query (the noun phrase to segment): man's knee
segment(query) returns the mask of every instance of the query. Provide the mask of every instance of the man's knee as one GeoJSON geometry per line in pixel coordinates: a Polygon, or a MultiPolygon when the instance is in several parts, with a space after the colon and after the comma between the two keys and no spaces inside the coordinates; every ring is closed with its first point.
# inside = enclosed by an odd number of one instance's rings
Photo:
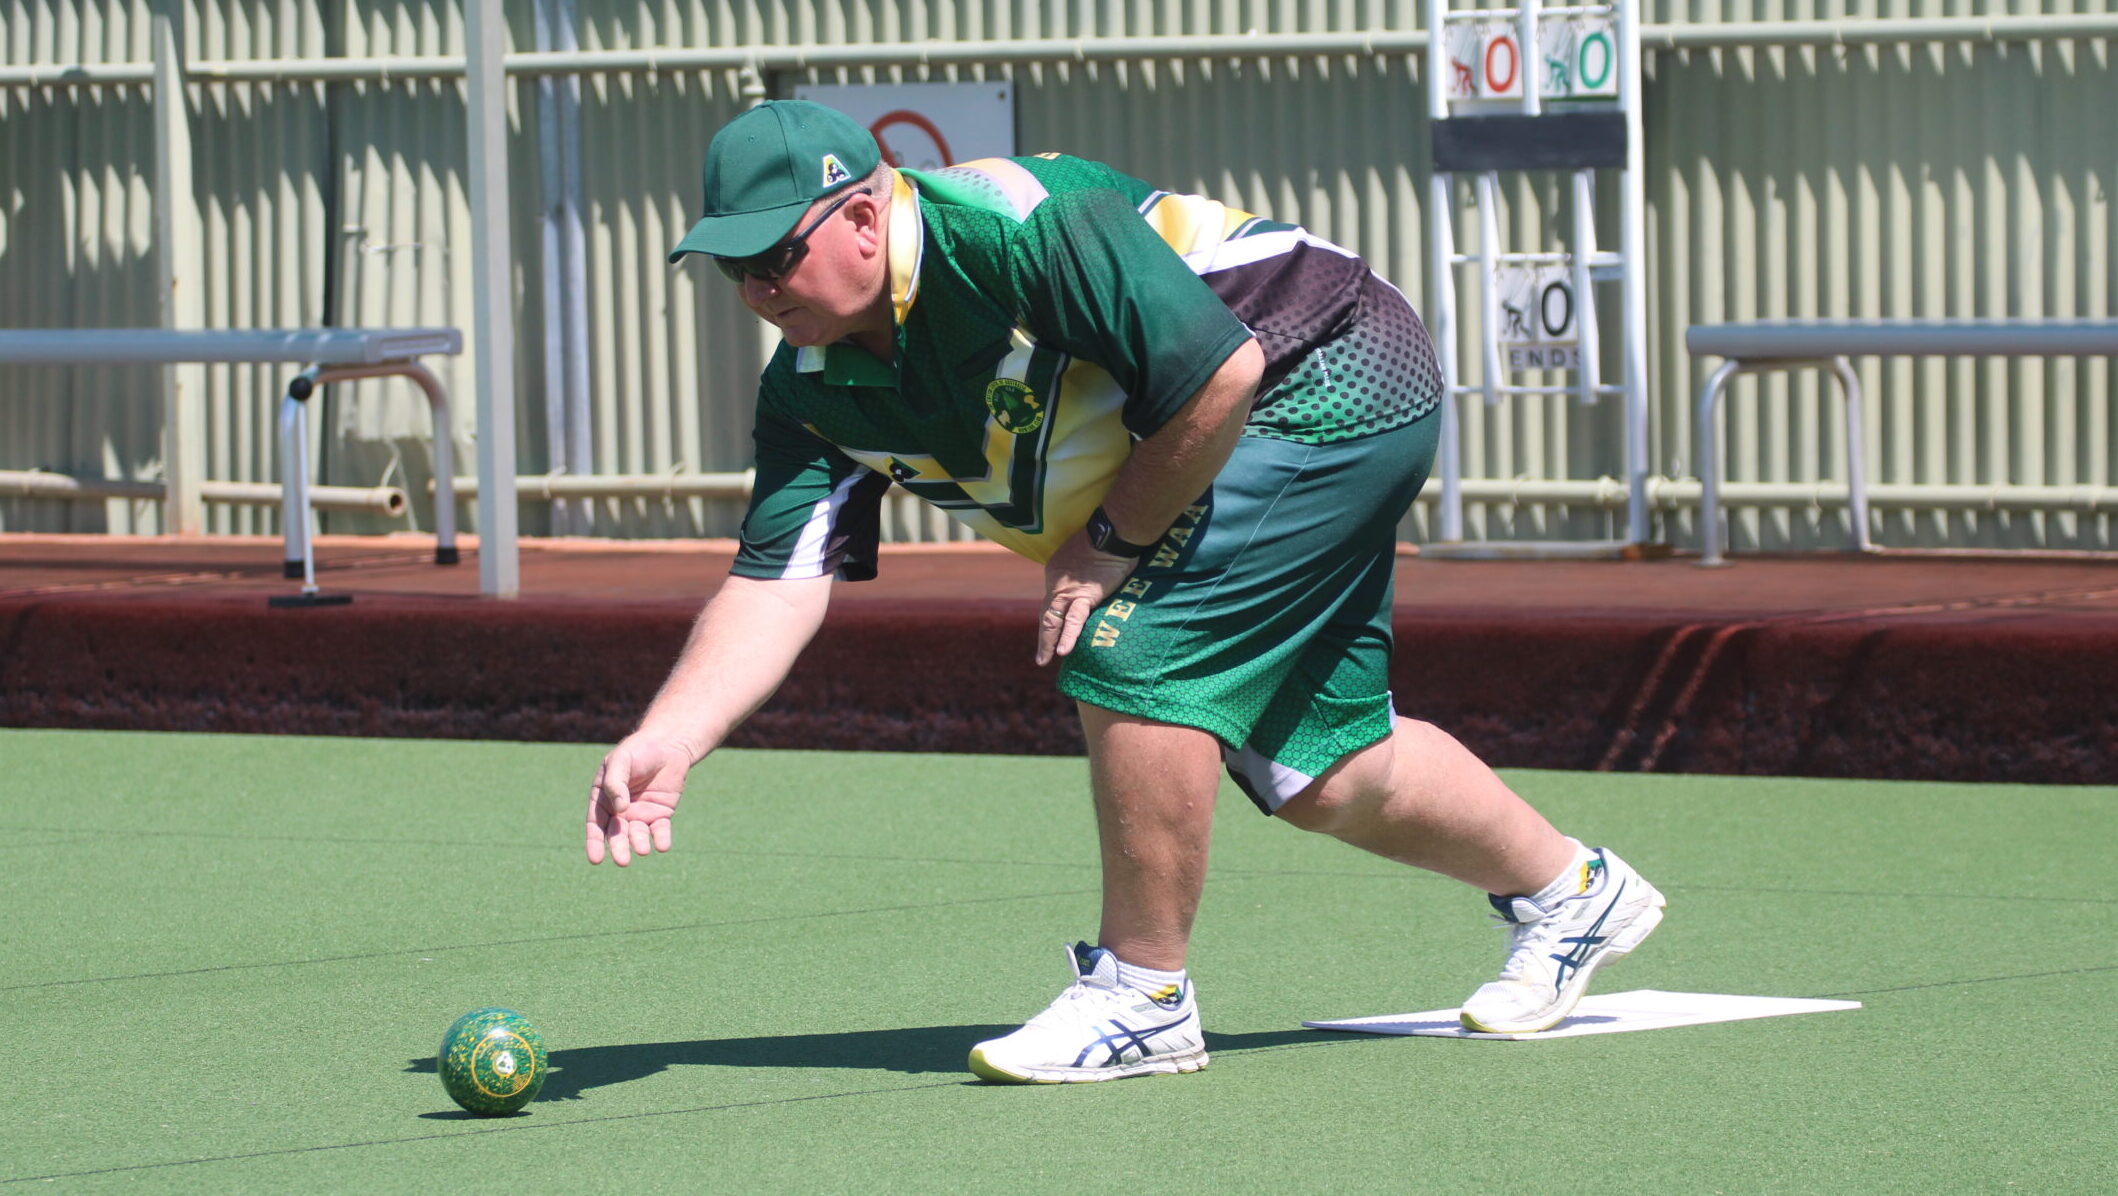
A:
{"type": "MultiPolygon", "coordinates": [[[[1388,800],[1392,790],[1399,734],[1394,728],[1393,734],[1342,758],[1276,812],[1278,817],[1301,829],[1339,837],[1368,818],[1388,800]]],[[[1400,730],[1407,720],[1399,719],[1395,727],[1400,730]]]]}

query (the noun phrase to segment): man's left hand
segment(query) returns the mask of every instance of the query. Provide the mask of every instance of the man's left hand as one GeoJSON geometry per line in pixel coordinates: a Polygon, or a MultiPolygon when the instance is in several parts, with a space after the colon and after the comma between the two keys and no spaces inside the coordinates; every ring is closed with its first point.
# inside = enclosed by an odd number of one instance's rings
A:
{"type": "Polygon", "coordinates": [[[1124,583],[1139,560],[1098,552],[1089,543],[1084,530],[1071,536],[1046,563],[1046,605],[1040,617],[1036,661],[1040,667],[1071,653],[1091,613],[1124,583]]]}

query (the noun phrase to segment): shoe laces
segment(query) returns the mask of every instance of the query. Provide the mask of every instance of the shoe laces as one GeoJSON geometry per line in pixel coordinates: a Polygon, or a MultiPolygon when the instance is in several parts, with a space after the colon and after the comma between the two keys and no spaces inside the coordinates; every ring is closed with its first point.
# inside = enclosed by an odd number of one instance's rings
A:
{"type": "Polygon", "coordinates": [[[1112,1003],[1117,995],[1113,990],[1089,983],[1085,980],[1078,980],[1061,993],[1047,1010],[1032,1020],[1043,1021],[1048,1019],[1065,1021],[1094,1020],[1097,1012],[1089,1007],[1100,1007],[1112,1003]]]}
{"type": "MultiPolygon", "coordinates": [[[[1609,871],[1601,869],[1591,886],[1580,893],[1563,898],[1547,909],[1531,898],[1517,897],[1505,899],[1518,916],[1495,912],[1493,920],[1509,933],[1508,955],[1499,977],[1501,981],[1529,979],[1541,984],[1553,970],[1555,961],[1568,953],[1559,949],[1570,933],[1580,929],[1578,911],[1588,909],[1585,904],[1569,909],[1567,904],[1582,901],[1604,891],[1609,882],[1609,871]],[[1519,917],[1525,904],[1539,913],[1534,921],[1519,917]]],[[[1503,899],[1493,900],[1497,910],[1503,899]]]]}
{"type": "Polygon", "coordinates": [[[1491,916],[1500,928],[1508,932],[1508,954],[1499,977],[1501,981],[1530,979],[1541,984],[1552,969],[1552,957],[1565,954],[1558,949],[1575,923],[1567,906],[1600,890],[1600,877],[1598,884],[1583,892],[1563,898],[1547,908],[1531,898],[1521,896],[1492,900],[1497,912],[1491,916]],[[1525,907],[1537,914],[1534,919],[1524,917],[1525,907]]]}
{"type": "Polygon", "coordinates": [[[1516,922],[1497,914],[1492,917],[1500,928],[1508,932],[1508,954],[1499,976],[1501,981],[1537,979],[1529,973],[1549,970],[1548,957],[1553,954],[1562,930],[1561,919],[1551,913],[1536,922],[1516,922]]]}
{"type": "Polygon", "coordinates": [[[1075,974],[1069,986],[1063,990],[1047,1009],[1030,1019],[1029,1025],[1049,1025],[1068,1026],[1092,1024],[1115,1012],[1122,1012],[1124,1003],[1123,989],[1096,981],[1093,972],[1082,972],[1079,968],[1089,960],[1069,949],[1069,964],[1075,974]]]}

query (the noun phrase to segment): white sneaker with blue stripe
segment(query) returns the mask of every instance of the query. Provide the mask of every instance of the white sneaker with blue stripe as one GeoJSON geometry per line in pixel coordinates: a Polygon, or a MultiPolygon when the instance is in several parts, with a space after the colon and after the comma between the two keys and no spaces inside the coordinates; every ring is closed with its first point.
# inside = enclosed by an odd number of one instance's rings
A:
{"type": "Polygon", "coordinates": [[[982,1079],[1004,1083],[1052,1083],[1087,1082],[1200,1070],[1208,1064],[1194,992],[1188,980],[1152,994],[1118,982],[1118,959],[1107,950],[1082,943],[1066,950],[1072,983],[1048,1008],[1012,1034],[977,1044],[969,1054],[969,1068],[982,1079]]]}
{"type": "Polygon", "coordinates": [[[1581,891],[1546,907],[1529,897],[1488,897],[1509,935],[1507,958],[1499,978],[1480,987],[1462,1007],[1459,1020],[1469,1030],[1492,1033],[1528,1033],[1549,1029],[1568,1017],[1585,993],[1591,976],[1599,967],[1635,949],[1661,921],[1666,903],[1664,896],[1612,852],[1598,848],[1583,867],[1581,891]]]}

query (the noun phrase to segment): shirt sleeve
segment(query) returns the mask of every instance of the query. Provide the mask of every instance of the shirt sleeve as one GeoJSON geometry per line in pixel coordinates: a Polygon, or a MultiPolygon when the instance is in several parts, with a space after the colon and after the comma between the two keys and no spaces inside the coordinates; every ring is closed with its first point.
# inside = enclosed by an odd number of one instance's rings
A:
{"type": "Polygon", "coordinates": [[[754,439],[756,475],[732,574],[759,579],[807,579],[830,574],[851,582],[876,577],[880,523],[880,500],[891,484],[890,479],[852,460],[820,436],[775,408],[769,386],[761,388],[754,439]]]}
{"type": "Polygon", "coordinates": [[[1143,438],[1160,428],[1250,336],[1249,330],[1151,227],[1118,190],[1096,187],[1055,193],[1038,205],[1010,239],[1007,264],[1010,286],[1026,326],[1038,337],[1108,370],[1126,394],[1123,417],[1129,431],[1143,438]]]}

